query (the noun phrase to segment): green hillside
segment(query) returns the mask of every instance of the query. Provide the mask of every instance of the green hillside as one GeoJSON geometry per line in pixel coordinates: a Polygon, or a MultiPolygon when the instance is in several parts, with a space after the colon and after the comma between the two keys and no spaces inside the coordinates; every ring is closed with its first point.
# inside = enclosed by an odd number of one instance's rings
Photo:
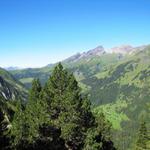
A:
{"type": "Polygon", "coordinates": [[[20,98],[22,99],[26,99],[27,95],[27,91],[28,92],[25,88],[23,84],[15,79],[10,73],[5,70],[1,68],[0,69],[0,96],[4,98],[4,99],[11,100],[15,100],[20,98]]]}
{"type": "MultiPolygon", "coordinates": [[[[23,84],[15,79],[10,73],[5,70],[1,68],[0,69],[0,146],[2,150],[5,149],[4,146],[9,145],[10,138],[8,135],[9,132],[12,125],[11,126],[11,122],[13,119],[14,114],[16,110],[16,105],[17,101],[21,101],[20,100],[24,103],[27,99],[28,92],[25,88],[23,84]]],[[[7,147],[6,149],[8,149],[7,147]]]]}
{"type": "MultiPolygon", "coordinates": [[[[97,72],[101,72],[104,71],[107,67],[117,63],[118,62],[125,58],[121,58],[119,54],[105,54],[102,56],[92,56],[88,58],[88,60],[85,58],[75,62],[71,61],[69,61],[69,62],[65,60],[62,62],[63,66],[73,72],[78,81],[82,80],[89,76],[96,74],[97,72]]],[[[31,86],[32,80],[35,78],[39,78],[42,84],[44,84],[47,80],[53,69],[56,64],[55,64],[41,68],[31,68],[20,70],[16,70],[10,71],[13,76],[21,82],[28,88],[32,87],[31,86]]]]}
{"type": "MultiPolygon", "coordinates": [[[[89,59],[84,58],[77,61],[70,61],[69,64],[67,60],[62,62],[62,63],[69,71],[73,72],[75,76],[78,81],[83,93],[87,93],[93,105],[93,112],[98,116],[100,112],[104,112],[108,120],[112,123],[114,130],[114,137],[116,144],[121,150],[125,150],[132,146],[132,144],[135,140],[136,132],[139,126],[140,119],[143,118],[147,121],[149,127],[150,125],[149,109],[150,97],[150,46],[147,46],[144,50],[140,50],[135,51],[131,54],[124,55],[118,54],[106,54],[99,56],[92,56],[87,58],[89,59]]],[[[43,84],[45,83],[52,71],[55,64],[54,65],[45,67],[44,68],[30,69],[11,71],[12,74],[23,83],[26,87],[30,88],[33,78],[39,78],[43,84]]]]}
{"type": "Polygon", "coordinates": [[[98,73],[94,76],[91,76],[90,78],[83,80],[83,83],[91,87],[92,90],[89,90],[90,95],[91,99],[95,106],[100,105],[94,109],[94,110],[97,115],[102,111],[106,114],[107,119],[111,122],[114,128],[118,132],[115,132],[115,139],[118,146],[122,149],[126,149],[131,146],[135,138],[135,134],[139,125],[140,119],[143,118],[148,122],[148,126],[150,127],[150,117],[149,113],[150,95],[150,47],[147,47],[144,51],[136,53],[136,54],[130,57],[125,61],[113,66],[109,69],[102,73],[98,73]]]}

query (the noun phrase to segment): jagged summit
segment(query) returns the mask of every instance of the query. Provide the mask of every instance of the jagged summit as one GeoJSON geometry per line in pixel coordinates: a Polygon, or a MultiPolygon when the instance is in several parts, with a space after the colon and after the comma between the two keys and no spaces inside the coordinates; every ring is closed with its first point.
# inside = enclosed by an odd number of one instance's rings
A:
{"type": "Polygon", "coordinates": [[[102,47],[104,46],[99,46],[95,48],[88,51],[89,52],[82,53],[86,55],[84,56],[97,55],[99,56],[105,54],[106,53],[104,48],[102,47]]]}
{"type": "Polygon", "coordinates": [[[122,45],[120,46],[119,46],[111,48],[111,50],[113,53],[117,53],[126,54],[131,52],[131,51],[135,48],[130,45],[122,45]]]}
{"type": "Polygon", "coordinates": [[[78,53],[72,56],[65,60],[65,61],[70,62],[75,62],[83,58],[88,58],[92,56],[100,56],[106,53],[106,52],[103,46],[97,46],[96,48],[86,51],[88,52],[78,53]]]}
{"type": "Polygon", "coordinates": [[[130,45],[123,45],[115,47],[114,47],[109,50],[113,53],[127,54],[131,54],[134,53],[138,51],[144,50],[146,47],[146,45],[138,46],[139,47],[134,47],[130,45]]]}
{"type": "MultiPolygon", "coordinates": [[[[100,45],[101,46],[97,46],[96,48],[88,50],[89,51],[85,51],[82,53],[77,53],[74,55],[73,55],[70,57],[62,61],[62,62],[66,63],[70,63],[80,61],[81,59],[85,59],[90,60],[90,58],[92,58],[96,56],[104,56],[102,55],[113,53],[118,54],[119,59],[121,57],[122,57],[127,54],[134,54],[138,52],[138,51],[142,51],[149,45],[144,45],[136,47],[135,47],[131,45],[123,45],[114,47],[109,49],[105,49],[104,47],[100,45]]],[[[51,67],[55,64],[48,64],[47,67],[51,67]]]]}

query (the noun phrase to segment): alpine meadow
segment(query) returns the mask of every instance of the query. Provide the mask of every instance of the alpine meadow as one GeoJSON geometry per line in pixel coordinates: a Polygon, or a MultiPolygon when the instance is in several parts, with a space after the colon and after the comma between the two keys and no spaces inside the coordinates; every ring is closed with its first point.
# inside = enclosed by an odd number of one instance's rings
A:
{"type": "Polygon", "coordinates": [[[0,1],[0,107],[0,150],[150,150],[150,35],[150,16],[150,4],[149,0],[118,1],[110,0],[82,0],[55,0],[57,1],[49,0],[23,0],[5,1],[0,1]]]}

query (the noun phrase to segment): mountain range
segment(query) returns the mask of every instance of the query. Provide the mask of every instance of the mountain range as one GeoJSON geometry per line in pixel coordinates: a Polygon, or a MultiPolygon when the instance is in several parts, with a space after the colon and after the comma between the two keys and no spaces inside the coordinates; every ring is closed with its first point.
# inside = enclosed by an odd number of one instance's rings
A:
{"type": "MultiPolygon", "coordinates": [[[[128,45],[123,45],[112,48],[108,50],[101,46],[95,48],[82,53],[78,53],[68,58],[61,62],[66,69],[73,72],[82,90],[83,94],[87,94],[92,103],[93,111],[98,116],[100,112],[104,112],[107,118],[112,124],[114,131],[114,137],[116,144],[120,149],[125,150],[131,146],[132,140],[135,136],[138,127],[138,123],[141,118],[145,118],[150,126],[150,84],[150,46],[146,45],[137,47],[135,47],[128,45]]],[[[22,93],[19,95],[26,95],[27,91],[26,89],[30,89],[32,80],[35,78],[39,78],[43,86],[49,77],[56,64],[49,64],[44,67],[40,68],[30,68],[18,70],[14,70],[6,71],[4,69],[0,69],[0,93],[4,98],[9,99],[13,99],[17,97],[18,93],[22,93]],[[26,88],[25,90],[24,85],[26,88]]]]}
{"type": "MultiPolygon", "coordinates": [[[[81,75],[82,73],[82,71],[79,73],[79,68],[83,66],[84,69],[87,65],[87,69],[90,69],[95,67],[96,64],[98,70],[100,71],[100,67],[102,69],[105,65],[109,65],[115,63],[117,63],[124,59],[125,59],[131,55],[134,55],[134,53],[144,50],[145,46],[134,47],[129,45],[121,45],[123,46],[119,46],[109,49],[109,50],[104,48],[103,46],[99,46],[95,48],[82,53],[78,53],[68,58],[63,61],[62,62],[65,67],[72,70],[75,74],[78,77],[77,72],[81,75]],[[74,69],[77,67],[77,70],[74,69]]],[[[48,78],[52,69],[57,63],[55,64],[49,64],[44,67],[40,68],[33,68],[21,69],[13,70],[15,69],[10,70],[8,70],[28,88],[31,87],[31,83],[34,77],[39,78],[44,85],[45,82],[48,78]]],[[[92,73],[90,70],[88,74],[90,74],[92,73]]],[[[85,76],[87,75],[86,73],[85,76]]]]}

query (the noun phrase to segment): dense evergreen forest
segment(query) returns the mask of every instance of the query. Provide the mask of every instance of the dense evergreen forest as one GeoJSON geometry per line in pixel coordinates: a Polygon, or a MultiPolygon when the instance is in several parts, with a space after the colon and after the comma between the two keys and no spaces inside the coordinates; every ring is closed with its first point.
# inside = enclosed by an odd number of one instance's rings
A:
{"type": "Polygon", "coordinates": [[[111,138],[111,124],[106,120],[104,115],[102,113],[97,119],[94,115],[91,110],[91,106],[87,96],[83,96],[74,75],[65,70],[61,64],[59,63],[54,69],[52,74],[49,79],[46,83],[44,87],[42,87],[38,79],[33,79],[32,87],[30,91],[29,97],[27,103],[21,100],[13,101],[12,107],[7,107],[5,103],[1,99],[0,120],[0,145],[2,150],[27,150],[31,149],[36,150],[96,150],[114,150],[116,149],[113,142],[111,138]]]}
{"type": "MultiPolygon", "coordinates": [[[[48,80],[42,88],[39,79],[34,79],[32,83],[32,87],[29,93],[28,101],[24,101],[20,99],[6,103],[4,99],[1,96],[0,113],[0,146],[2,150],[69,150],[119,150],[119,148],[114,144],[112,136],[113,129],[111,123],[107,120],[102,112],[98,115],[93,111],[92,111],[90,102],[87,95],[83,95],[73,74],[68,71],[59,63],[54,69],[51,75],[48,80]]],[[[139,130],[135,136],[134,142],[132,145],[131,150],[146,150],[150,149],[150,141],[149,134],[145,120],[141,120],[139,130]]]]}
{"type": "MultiPolygon", "coordinates": [[[[117,148],[121,150],[132,150],[136,142],[138,135],[138,131],[140,127],[141,122],[145,122],[148,132],[150,129],[150,47],[148,44],[147,46],[133,47],[131,50],[131,46],[119,47],[122,52],[113,53],[109,53],[105,52],[101,46],[83,53],[74,55],[61,62],[68,71],[73,73],[78,83],[78,85],[81,89],[81,95],[87,95],[87,96],[91,103],[91,111],[97,119],[103,113],[106,119],[111,123],[112,127],[112,140],[117,148]],[[129,52],[126,52],[128,48],[129,52]]],[[[43,88],[58,63],[55,64],[51,64],[41,68],[30,68],[19,70],[14,70],[9,72],[22,84],[28,89],[30,89],[32,84],[33,79],[38,78],[43,88]]]]}

